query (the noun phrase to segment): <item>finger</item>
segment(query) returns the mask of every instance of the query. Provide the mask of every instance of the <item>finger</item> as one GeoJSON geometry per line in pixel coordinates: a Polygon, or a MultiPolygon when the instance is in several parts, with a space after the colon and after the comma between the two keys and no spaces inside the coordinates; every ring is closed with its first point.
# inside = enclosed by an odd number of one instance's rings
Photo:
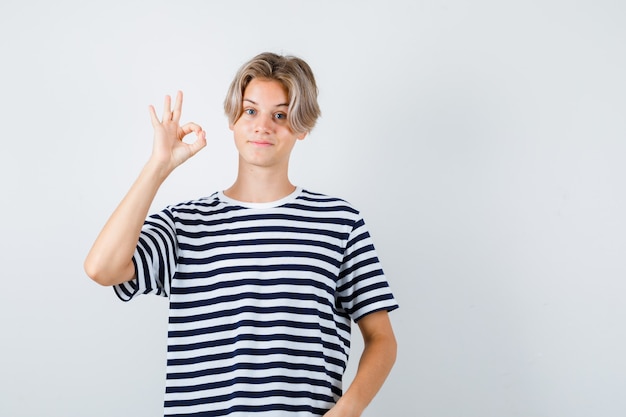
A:
{"type": "Polygon", "coordinates": [[[156,125],[160,124],[160,122],[157,115],[156,116],[156,111],[154,107],[155,106],[149,105],[149,111],[153,127],[157,126],[156,125]]]}
{"type": "Polygon", "coordinates": [[[182,112],[182,107],[183,95],[182,91],[179,90],[177,93],[176,100],[174,108],[172,115],[172,120],[178,122],[179,122],[182,112]]]}
{"type": "Polygon", "coordinates": [[[201,126],[193,122],[190,122],[180,127],[183,132],[185,136],[186,135],[193,132],[196,132],[196,134],[200,133],[202,130],[201,126]]]}
{"type": "Polygon", "coordinates": [[[206,136],[206,132],[204,131],[200,131],[197,135],[197,139],[192,143],[188,145],[192,155],[194,155],[207,145],[206,136]]]}
{"type": "Polygon", "coordinates": [[[170,121],[172,119],[171,104],[171,97],[168,95],[166,95],[164,101],[164,106],[162,122],[170,121]]]}

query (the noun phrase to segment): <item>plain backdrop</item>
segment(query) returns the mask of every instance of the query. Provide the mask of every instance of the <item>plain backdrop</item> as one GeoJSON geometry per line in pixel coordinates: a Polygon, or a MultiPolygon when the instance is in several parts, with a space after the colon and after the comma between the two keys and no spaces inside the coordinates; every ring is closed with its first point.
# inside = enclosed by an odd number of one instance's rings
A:
{"type": "MultiPolygon", "coordinates": [[[[626,3],[619,1],[498,0],[329,1],[1,1],[0,7],[0,170],[2,213],[0,248],[0,415],[61,417],[158,416],[162,409],[165,370],[167,299],[147,296],[125,304],[86,277],[81,264],[99,230],[136,177],[151,151],[152,134],[147,105],[162,109],[163,95],[185,91],[183,121],[194,121],[206,128],[209,146],[172,175],[158,194],[152,210],[228,187],[235,178],[236,153],[221,105],[229,83],[241,64],[263,50],[297,55],[308,61],[317,76],[323,115],[313,133],[295,147],[291,181],[312,190],[342,197],[361,209],[368,222],[384,267],[401,307],[391,315],[399,343],[398,361],[387,383],[364,416],[493,417],[626,416],[626,219],[626,3]]],[[[357,331],[346,386],[351,380],[362,345],[357,331]]]]}

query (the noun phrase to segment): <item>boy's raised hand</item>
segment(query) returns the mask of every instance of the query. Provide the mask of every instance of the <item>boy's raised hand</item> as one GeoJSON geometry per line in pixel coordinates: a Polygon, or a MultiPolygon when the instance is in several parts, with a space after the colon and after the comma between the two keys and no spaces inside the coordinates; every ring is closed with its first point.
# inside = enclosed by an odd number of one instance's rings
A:
{"type": "Polygon", "coordinates": [[[182,111],[182,103],[183,95],[181,91],[178,91],[173,111],[171,108],[171,97],[167,95],[164,101],[163,117],[160,121],[157,115],[154,106],[150,105],[149,108],[152,125],[154,129],[154,138],[153,149],[150,162],[156,164],[167,175],[177,167],[201,150],[206,144],[206,133],[197,123],[189,122],[182,126],[179,124],[182,111]],[[183,138],[192,132],[196,134],[197,138],[194,142],[190,143],[183,142],[183,138]]]}

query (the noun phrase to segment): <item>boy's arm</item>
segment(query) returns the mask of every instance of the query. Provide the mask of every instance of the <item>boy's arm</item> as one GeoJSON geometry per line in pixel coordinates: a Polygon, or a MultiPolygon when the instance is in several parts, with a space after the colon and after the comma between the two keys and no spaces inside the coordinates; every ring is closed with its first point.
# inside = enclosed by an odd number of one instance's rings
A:
{"type": "Polygon", "coordinates": [[[396,359],[397,345],[387,311],[380,311],[366,315],[359,320],[358,324],[364,339],[364,349],[360,359],[356,375],[349,388],[336,404],[324,417],[359,417],[382,386],[390,371],[396,359]]]}
{"type": "Polygon", "coordinates": [[[140,232],[151,204],[161,184],[174,169],[196,153],[206,145],[205,133],[199,125],[192,122],[180,127],[179,122],[182,110],[182,92],[178,92],[175,105],[172,112],[170,97],[166,95],[162,120],[159,120],[153,106],[149,107],[154,133],[154,141],[152,155],[129,191],[108,220],[93,245],[84,262],[85,272],[95,281],[103,285],[114,285],[133,279],[135,273],[132,257],[139,239],[140,232]],[[197,134],[197,140],[190,144],[181,141],[185,136],[193,131],[197,134]]]}

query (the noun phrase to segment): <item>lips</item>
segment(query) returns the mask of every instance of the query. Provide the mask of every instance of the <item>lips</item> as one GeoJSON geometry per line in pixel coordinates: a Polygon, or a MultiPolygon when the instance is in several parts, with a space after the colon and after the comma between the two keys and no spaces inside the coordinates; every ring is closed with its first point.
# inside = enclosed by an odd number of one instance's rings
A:
{"type": "Polygon", "coordinates": [[[256,146],[271,146],[273,145],[271,142],[262,140],[253,140],[248,142],[256,146]]]}

